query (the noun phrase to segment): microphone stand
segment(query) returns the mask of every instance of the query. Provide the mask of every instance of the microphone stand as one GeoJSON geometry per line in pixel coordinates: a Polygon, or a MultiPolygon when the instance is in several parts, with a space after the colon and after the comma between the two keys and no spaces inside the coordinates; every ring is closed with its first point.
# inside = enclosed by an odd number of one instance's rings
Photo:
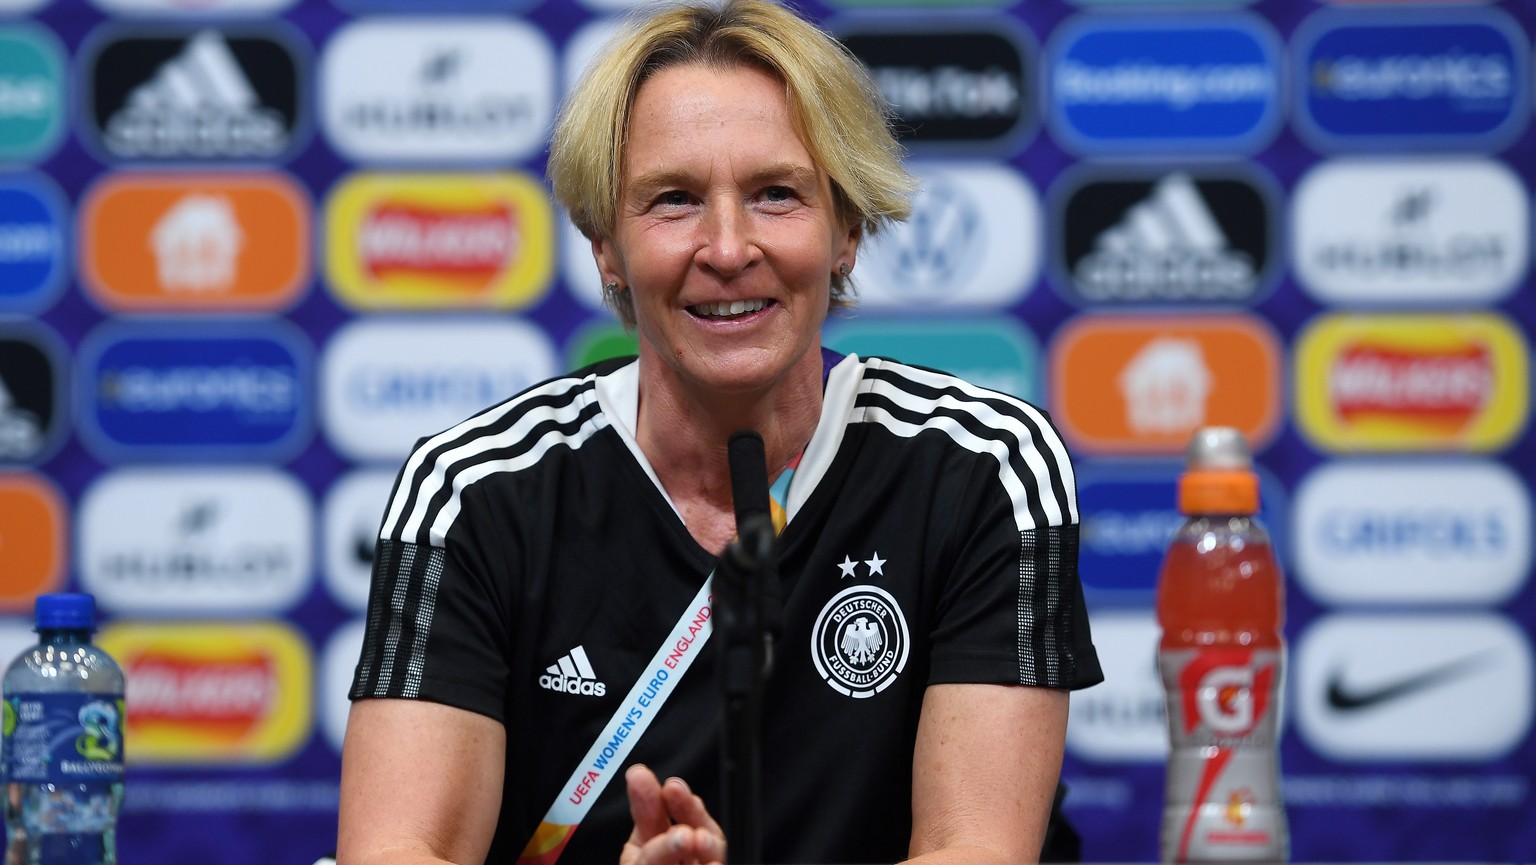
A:
{"type": "Polygon", "coordinates": [[[750,513],[738,527],[738,538],[727,547],[716,566],[713,597],[716,637],[722,648],[719,669],[725,712],[721,743],[722,753],[723,826],[729,844],[731,865],[760,865],[762,858],[760,816],[760,728],[764,682],[771,671],[773,634],[779,629],[781,614],[772,550],[775,532],[767,513],[750,513]]]}

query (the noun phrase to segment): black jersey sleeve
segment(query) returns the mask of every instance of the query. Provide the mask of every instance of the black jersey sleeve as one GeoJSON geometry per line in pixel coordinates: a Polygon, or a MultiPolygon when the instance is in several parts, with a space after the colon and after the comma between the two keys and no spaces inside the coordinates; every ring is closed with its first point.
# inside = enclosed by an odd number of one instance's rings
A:
{"type": "Polygon", "coordinates": [[[948,446],[947,471],[941,474],[934,504],[948,512],[946,552],[937,576],[942,583],[931,629],[930,683],[995,682],[1068,689],[1085,688],[1103,679],[1092,641],[1078,570],[1078,518],[1073,470],[1069,454],[1045,412],[1019,399],[974,386],[948,374],[882,361],[869,375],[878,382],[869,389],[891,405],[904,405],[910,414],[906,426],[941,433],[948,446]],[[913,413],[927,413],[921,423],[913,413]]]}
{"type": "MultiPolygon", "coordinates": [[[[473,711],[504,722],[508,632],[505,625],[505,591],[492,576],[496,571],[482,526],[486,521],[476,513],[478,492],[472,489],[461,495],[467,511],[439,543],[385,536],[377,541],[362,652],[350,694],[351,699],[389,697],[427,700],[473,711]]],[[[493,539],[503,547],[509,539],[504,535],[493,539]]]]}
{"type": "Polygon", "coordinates": [[[590,374],[585,371],[544,382],[443,432],[418,443],[403,466],[383,516],[377,547],[362,651],[350,698],[391,697],[429,700],[467,709],[506,723],[508,675],[527,551],[548,538],[550,527],[539,522],[547,517],[512,494],[551,454],[580,445],[601,427],[590,374]]]}

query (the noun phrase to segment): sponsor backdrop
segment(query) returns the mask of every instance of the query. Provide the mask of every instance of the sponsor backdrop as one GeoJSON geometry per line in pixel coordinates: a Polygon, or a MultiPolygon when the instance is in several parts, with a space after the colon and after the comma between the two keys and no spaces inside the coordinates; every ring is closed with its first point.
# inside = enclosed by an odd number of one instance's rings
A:
{"type": "MultiPolygon", "coordinates": [[[[923,189],[912,222],[864,250],[856,275],[862,309],[827,326],[832,346],[943,367],[1048,406],[1080,462],[1084,576],[1109,682],[1073,698],[1066,773],[1090,861],[1154,859],[1165,744],[1151,602],[1183,443],[1198,424],[1236,424],[1250,437],[1261,465],[1265,510],[1289,574],[1283,760],[1296,860],[1529,860],[1536,855],[1532,539],[1529,341],[1533,330],[1531,56],[1536,4],[1383,2],[1078,0],[830,0],[807,7],[870,64],[898,114],[923,189]]],[[[360,642],[373,535],[395,470],[413,440],[562,369],[626,349],[628,338],[601,309],[589,252],[552,205],[541,177],[552,110],[628,4],[616,0],[0,0],[0,649],[8,658],[27,641],[31,597],[66,587],[94,592],[108,620],[100,639],[128,667],[129,778],[121,845],[127,863],[307,863],[333,846],[344,695],[360,642]]]]}

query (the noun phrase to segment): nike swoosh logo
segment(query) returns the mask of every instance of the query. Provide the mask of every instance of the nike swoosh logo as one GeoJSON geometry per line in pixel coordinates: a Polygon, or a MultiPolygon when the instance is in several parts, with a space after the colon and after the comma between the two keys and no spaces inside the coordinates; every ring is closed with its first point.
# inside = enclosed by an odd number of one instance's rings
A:
{"type": "Polygon", "coordinates": [[[1345,712],[1362,710],[1390,702],[1459,677],[1482,662],[1489,653],[1483,652],[1478,654],[1454,661],[1367,689],[1350,689],[1345,686],[1342,673],[1336,670],[1330,677],[1327,692],[1327,701],[1330,707],[1345,712]]]}

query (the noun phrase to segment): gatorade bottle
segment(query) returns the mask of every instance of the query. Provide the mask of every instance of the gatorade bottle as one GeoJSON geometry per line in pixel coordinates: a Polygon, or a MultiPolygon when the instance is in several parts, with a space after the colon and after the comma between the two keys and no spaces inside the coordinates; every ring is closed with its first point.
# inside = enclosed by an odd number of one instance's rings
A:
{"type": "Polygon", "coordinates": [[[1167,770],[1160,845],[1162,862],[1286,861],[1289,853],[1288,826],[1279,787],[1278,729],[1284,661],[1282,577],[1266,531],[1254,515],[1258,509],[1258,484],[1244,439],[1236,429],[1215,427],[1197,430],[1189,447],[1187,466],[1179,482],[1179,508],[1186,518],[1170,544],[1158,582],[1156,608],[1162,631],[1158,661],[1166,693],[1171,749],[1167,770]]]}

